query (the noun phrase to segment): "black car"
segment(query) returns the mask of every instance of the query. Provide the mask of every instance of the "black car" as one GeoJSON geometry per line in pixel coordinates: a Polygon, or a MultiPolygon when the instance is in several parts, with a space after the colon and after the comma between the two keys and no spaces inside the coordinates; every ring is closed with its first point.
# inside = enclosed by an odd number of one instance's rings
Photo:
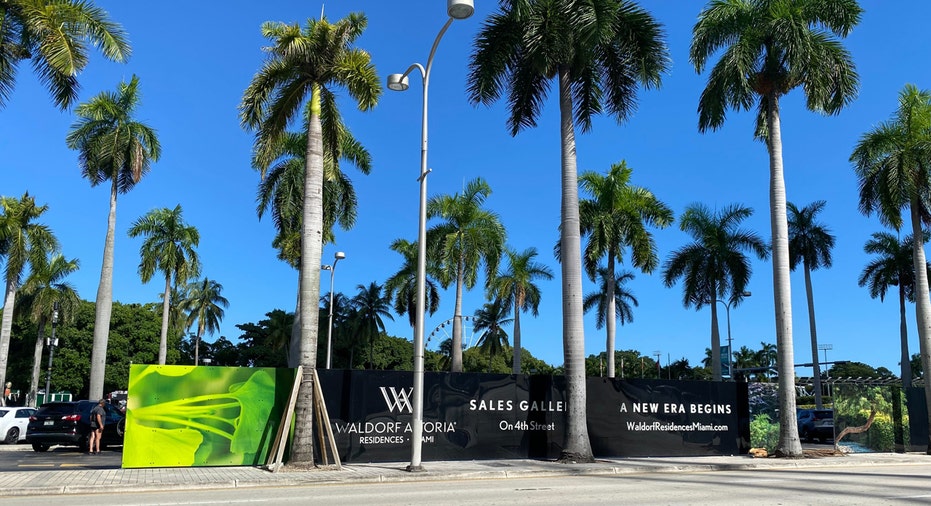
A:
{"type": "MultiPolygon", "coordinates": [[[[90,429],[90,412],[98,401],[82,400],[69,402],[52,402],[41,405],[35,414],[30,417],[26,433],[26,442],[32,444],[34,451],[41,452],[47,451],[52,445],[70,445],[77,446],[84,450],[88,449],[90,429]]],[[[120,410],[109,404],[105,404],[106,416],[101,446],[122,446],[125,429],[125,419],[120,410]]]]}
{"type": "Polygon", "coordinates": [[[811,442],[815,439],[822,443],[829,439],[834,439],[833,409],[799,409],[797,413],[798,427],[799,437],[804,441],[811,442]]]}

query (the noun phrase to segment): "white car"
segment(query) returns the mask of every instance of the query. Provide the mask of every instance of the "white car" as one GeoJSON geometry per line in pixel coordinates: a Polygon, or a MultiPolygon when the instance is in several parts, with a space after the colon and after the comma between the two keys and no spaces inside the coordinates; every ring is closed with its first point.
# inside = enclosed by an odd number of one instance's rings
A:
{"type": "Polygon", "coordinates": [[[0,439],[7,444],[15,444],[21,441],[25,440],[26,430],[30,417],[35,414],[36,409],[29,407],[0,407],[0,439]]]}

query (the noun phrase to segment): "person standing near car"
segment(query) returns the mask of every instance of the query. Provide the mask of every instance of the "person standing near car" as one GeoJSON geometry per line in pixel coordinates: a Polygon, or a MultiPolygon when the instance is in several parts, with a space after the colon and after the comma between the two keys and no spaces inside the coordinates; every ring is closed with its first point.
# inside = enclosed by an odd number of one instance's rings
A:
{"type": "Polygon", "coordinates": [[[99,454],[100,452],[101,441],[106,413],[104,406],[105,400],[101,399],[95,407],[90,411],[90,424],[91,430],[89,440],[89,454],[99,454]]]}

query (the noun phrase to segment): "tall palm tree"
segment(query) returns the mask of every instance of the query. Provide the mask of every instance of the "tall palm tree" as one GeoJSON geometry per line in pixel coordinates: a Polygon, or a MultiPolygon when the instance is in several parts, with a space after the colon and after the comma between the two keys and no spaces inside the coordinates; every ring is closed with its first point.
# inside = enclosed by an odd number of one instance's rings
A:
{"type": "Polygon", "coordinates": [[[823,200],[818,200],[800,209],[791,202],[787,202],[790,268],[794,270],[799,264],[803,265],[810,327],[814,390],[817,409],[822,409],[821,373],[818,355],[817,337],[811,275],[811,271],[822,267],[830,268],[832,264],[831,250],[835,243],[835,238],[826,226],[817,221],[817,216],[824,208],[827,203],[823,200]]]}
{"type": "MultiPolygon", "coordinates": [[[[414,329],[416,322],[417,274],[418,247],[416,242],[411,242],[404,239],[396,239],[389,247],[403,256],[403,263],[400,269],[386,280],[384,287],[386,297],[391,301],[396,312],[401,316],[408,314],[410,326],[414,329]]],[[[431,277],[427,277],[425,286],[426,298],[425,311],[432,316],[439,308],[440,296],[438,284],[431,277]]]]}
{"type": "MultiPolygon", "coordinates": [[[[618,320],[623,324],[633,322],[633,311],[632,306],[638,306],[638,302],[633,293],[626,289],[626,283],[634,279],[634,274],[628,270],[615,273],[606,267],[599,267],[596,273],[595,280],[600,280],[598,289],[586,295],[583,301],[583,309],[587,313],[593,309],[596,309],[596,329],[608,327],[607,322],[609,315],[618,320]],[[614,287],[611,291],[613,300],[608,300],[608,284],[614,287]],[[614,307],[613,311],[609,311],[609,307],[614,307]]],[[[613,374],[613,366],[614,360],[608,356],[608,363],[612,365],[608,370],[608,374],[613,374]]]]}
{"type": "Polygon", "coordinates": [[[169,325],[170,301],[172,286],[176,286],[198,276],[200,268],[199,261],[195,248],[199,243],[199,231],[193,226],[187,225],[182,219],[182,209],[179,203],[174,209],[162,208],[153,210],[136,220],[128,231],[129,237],[135,238],[141,236],[145,238],[140,248],[139,274],[143,283],[149,282],[157,271],[164,275],[165,287],[162,296],[163,300],[162,317],[158,360],[160,365],[165,365],[167,354],[167,337],[169,325]]]}
{"type": "MultiPolygon", "coordinates": [[[[927,226],[931,220],[931,211],[928,204],[931,191],[931,178],[928,171],[931,166],[931,93],[909,84],[899,93],[899,106],[893,117],[865,134],[859,140],[850,158],[855,168],[860,187],[859,206],[862,213],[869,215],[876,211],[882,222],[899,231],[903,224],[902,211],[908,209],[913,238],[924,237],[923,225],[927,226]]],[[[929,293],[927,263],[922,241],[912,240],[913,269],[915,276],[916,317],[922,368],[926,371],[931,370],[931,297],[929,293]]],[[[926,388],[925,393],[929,416],[929,430],[931,430],[931,388],[926,388]]],[[[926,452],[931,453],[931,441],[926,452]]]]}
{"type": "Polygon", "coordinates": [[[748,110],[757,106],[756,137],[765,141],[769,157],[770,211],[777,348],[779,352],[780,435],[775,455],[801,458],[802,452],[797,429],[794,380],[789,249],[786,210],[786,192],[782,151],[780,100],[795,88],[803,88],[808,110],[834,115],[855,98],[859,82],[851,56],[838,39],[845,37],[859,21],[862,10],[855,0],[713,0],[700,14],[693,30],[690,58],[697,72],[702,73],[712,58],[720,56],[710,72],[708,82],[699,99],[699,131],[716,130],[724,125],[727,109],[748,110]]]}
{"type": "MultiPolygon", "coordinates": [[[[26,192],[21,198],[0,197],[0,249],[5,255],[3,276],[4,286],[4,301],[2,315],[0,322],[0,385],[5,385],[16,296],[27,265],[40,265],[49,253],[58,249],[58,241],[47,226],[36,222],[48,209],[47,205],[36,206],[35,199],[26,192]]],[[[0,405],[6,402],[4,397],[0,405]]]]}
{"type": "Polygon", "coordinates": [[[47,325],[72,321],[80,301],[79,295],[73,286],[64,279],[79,269],[79,261],[75,259],[67,260],[61,253],[55,253],[31,265],[30,273],[21,289],[22,298],[21,303],[27,309],[30,319],[37,324],[37,336],[34,351],[33,366],[27,398],[29,406],[35,402],[40,378],[41,365],[47,325]],[[54,322],[53,315],[57,309],[58,322],[54,322]]]}
{"type": "Polygon", "coordinates": [[[113,277],[117,195],[131,191],[150,169],[151,163],[159,160],[161,149],[155,130],[134,118],[140,99],[138,76],[134,75],[128,83],[122,81],[115,92],[103,92],[75,108],[78,119],[72,126],[66,138],[68,147],[78,151],[82,176],[95,186],[106,181],[110,182],[109,208],[102,266],[96,299],[95,321],[88,396],[93,399],[102,398],[113,296],[112,289],[113,277]]]}
{"type": "MultiPolygon", "coordinates": [[[[308,114],[301,224],[299,310],[295,316],[300,322],[301,341],[300,364],[310,373],[316,366],[320,269],[324,223],[323,219],[324,155],[328,149],[335,153],[338,140],[321,127],[321,117],[336,115],[336,90],[345,88],[360,110],[368,110],[375,106],[382,90],[369,53],[353,46],[366,27],[367,21],[362,13],[353,13],[331,25],[326,19],[308,20],[304,29],[298,24],[267,22],[262,25],[262,34],[273,44],[265,49],[269,56],[245,91],[240,108],[242,126],[256,132],[255,148],[260,158],[268,159],[270,150],[286,135],[286,130],[306,101],[308,114]]],[[[301,388],[296,407],[296,424],[292,454],[294,462],[313,462],[313,388],[301,388]]]]}
{"type": "MultiPolygon", "coordinates": [[[[900,319],[900,358],[901,378],[903,387],[910,387],[912,383],[911,356],[909,352],[907,334],[906,301],[914,302],[917,289],[913,258],[914,246],[914,236],[910,235],[900,241],[897,236],[887,232],[876,232],[864,246],[864,252],[877,256],[864,267],[858,281],[860,287],[868,286],[870,296],[884,301],[886,293],[893,286],[897,287],[900,319]]],[[[929,233],[923,232],[923,243],[929,241],[929,233]]],[[[931,263],[926,263],[926,270],[931,270],[931,263]]]]}
{"type": "Polygon", "coordinates": [[[186,324],[188,328],[197,322],[197,329],[195,345],[194,365],[198,365],[199,357],[199,345],[205,333],[212,334],[218,330],[220,322],[224,316],[224,309],[229,306],[228,300],[221,295],[223,287],[217,282],[204,277],[203,279],[189,284],[187,291],[189,297],[185,300],[184,309],[188,315],[186,324]]]}
{"type": "Polygon", "coordinates": [[[390,298],[382,294],[383,286],[373,282],[368,285],[357,285],[358,293],[351,299],[351,304],[355,311],[353,326],[356,332],[356,337],[368,343],[369,347],[369,369],[374,369],[374,345],[381,334],[385,332],[385,326],[383,318],[393,319],[390,310],[390,298]]]}
{"type": "Polygon", "coordinates": [[[619,121],[626,120],[636,108],[636,86],[659,87],[661,75],[668,69],[670,62],[661,27],[645,10],[628,0],[505,0],[498,11],[488,18],[475,40],[468,81],[468,92],[472,103],[491,104],[506,94],[510,114],[506,126],[513,136],[523,129],[536,126],[552,81],[556,81],[560,114],[561,188],[560,237],[562,259],[563,333],[568,405],[566,439],[560,459],[566,462],[589,462],[593,460],[586,422],[585,353],[582,299],[581,253],[575,132],[577,124],[583,133],[591,129],[593,116],[605,111],[619,121]]]}
{"type": "Polygon", "coordinates": [[[453,318],[453,345],[451,359],[451,372],[462,372],[462,305],[463,289],[474,289],[480,267],[484,266],[486,287],[490,286],[497,271],[500,257],[506,242],[506,232],[497,214],[484,208],[485,201],[491,195],[491,188],[483,178],[476,178],[466,184],[461,194],[433,196],[427,203],[427,218],[441,218],[442,222],[431,227],[427,234],[428,248],[437,263],[440,282],[445,289],[451,284],[455,284],[455,306],[453,318]]]}
{"type": "Polygon", "coordinates": [[[121,26],[111,21],[104,10],[87,1],[79,0],[6,0],[0,3],[0,93],[0,109],[5,106],[13,91],[17,68],[21,61],[30,60],[41,81],[48,89],[56,106],[63,110],[69,107],[77,98],[79,87],[77,76],[91,59],[88,53],[89,46],[99,49],[105,58],[122,63],[128,60],[131,50],[126,34],[121,26]]]}
{"type": "Polygon", "coordinates": [[[687,308],[695,306],[696,311],[709,304],[711,311],[711,335],[712,375],[714,381],[721,381],[722,376],[717,308],[717,299],[726,299],[738,305],[752,273],[750,262],[744,251],[753,253],[760,259],[767,259],[769,248],[755,232],[739,228],[742,221],[752,215],[752,209],[735,204],[714,212],[702,204],[693,204],[687,207],[680,220],[680,228],[693,238],[693,242],[671,253],[663,265],[663,280],[666,287],[671,287],[679,281],[683,280],[683,305],[687,308]]]}
{"type": "Polygon", "coordinates": [[[552,270],[547,266],[533,260],[538,254],[536,248],[531,247],[519,252],[509,248],[504,251],[508,262],[505,270],[494,278],[491,290],[492,300],[501,299],[503,303],[512,307],[514,316],[513,321],[513,347],[512,374],[521,374],[521,337],[520,316],[521,312],[530,311],[533,316],[538,316],[541,293],[539,287],[533,282],[538,279],[550,280],[553,276],[552,270]]]}
{"type": "Polygon", "coordinates": [[[592,171],[586,171],[579,176],[580,187],[590,198],[581,200],[579,204],[581,234],[589,237],[583,256],[584,268],[593,281],[602,259],[606,258],[608,275],[602,278],[605,283],[606,314],[602,320],[606,323],[607,376],[612,379],[615,375],[615,322],[617,318],[614,293],[615,263],[623,262],[625,248],[629,248],[633,266],[645,273],[653,272],[659,262],[655,240],[647,227],[664,228],[673,222],[673,212],[648,190],[629,184],[632,171],[623,161],[613,165],[605,176],[592,171]]]}
{"type": "Polygon", "coordinates": [[[482,308],[475,312],[474,328],[475,332],[484,332],[477,344],[479,349],[489,356],[489,366],[488,373],[492,372],[492,365],[494,357],[509,349],[508,336],[503,327],[514,320],[507,317],[510,310],[510,304],[501,299],[496,299],[489,303],[485,303],[482,308]]]}

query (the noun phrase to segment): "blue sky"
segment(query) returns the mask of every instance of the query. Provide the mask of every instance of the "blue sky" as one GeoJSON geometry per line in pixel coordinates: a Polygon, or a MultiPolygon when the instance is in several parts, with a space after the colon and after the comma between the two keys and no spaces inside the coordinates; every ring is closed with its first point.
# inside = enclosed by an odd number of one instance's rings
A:
{"type": "MultiPolygon", "coordinates": [[[[81,102],[138,74],[143,99],[137,117],[158,130],[164,154],[141,184],[118,199],[114,299],[125,303],[158,301],[163,286],[158,281],[142,284],[137,273],[141,240],[125,235],[132,222],[153,208],[183,206],[185,220],[199,229],[203,275],[220,282],[230,303],[219,334],[234,340],[240,335],[234,324],[258,321],[275,308],[294,310],[297,273],[275,258],[272,221],[256,217],[255,194],[259,176],[250,166],[251,135],[241,129],[236,111],[243,91],[262,62],[260,24],[265,21],[301,22],[320,15],[321,2],[190,2],[181,10],[171,2],[96,1],[126,28],[133,46],[131,61],[123,66],[95,57],[81,77],[81,102]]],[[[864,217],[857,211],[857,182],[848,158],[858,138],[894,112],[898,92],[908,83],[931,88],[927,26],[931,3],[862,1],[865,11],[861,23],[846,40],[862,80],[858,99],[837,117],[825,117],[806,111],[801,91],[793,92],[781,105],[788,200],[802,206],[823,198],[828,204],[820,219],[837,235],[833,268],[812,273],[820,344],[832,344],[827,360],[855,360],[898,371],[898,312],[895,297],[881,304],[856,282],[869,258],[861,249],[872,233],[883,229],[876,217],[864,217]]],[[[551,255],[559,221],[559,138],[555,94],[551,94],[538,126],[511,138],[505,129],[506,104],[472,107],[465,96],[467,66],[473,38],[497,2],[477,0],[474,17],[454,23],[439,46],[430,82],[429,195],[456,193],[467,180],[483,176],[494,189],[487,206],[499,214],[514,249],[535,248],[558,276],[542,286],[540,317],[522,316],[523,344],[536,356],[558,366],[562,361],[559,267],[551,255]]],[[[691,29],[704,1],[644,0],[641,4],[664,25],[673,65],[660,90],[641,91],[637,113],[621,126],[609,117],[596,118],[592,132],[578,135],[578,170],[604,171],[624,159],[633,170],[632,183],[650,189],[679,215],[689,203],[700,202],[713,208],[739,203],[756,210],[744,224],[768,240],[768,164],[765,146],[753,140],[753,114],[731,112],[722,130],[701,135],[697,128],[697,100],[708,76],[698,75],[687,60],[691,29]]],[[[69,278],[84,299],[94,300],[99,279],[108,207],[108,186],[92,187],[81,177],[76,154],[63,141],[74,119],[73,111],[58,112],[27,64],[21,66],[12,99],[0,112],[0,194],[19,197],[25,190],[50,207],[43,220],[56,232],[66,257],[80,259],[82,269],[69,278]]],[[[360,114],[344,96],[340,107],[352,131],[374,156],[371,176],[348,169],[360,198],[356,228],[337,232],[337,243],[324,248],[325,264],[340,250],[348,257],[337,265],[335,291],[352,296],[358,284],[381,283],[399,268],[401,257],[387,247],[396,238],[416,239],[422,86],[415,75],[406,94],[386,90],[375,110],[360,114]]],[[[639,274],[629,286],[639,301],[632,324],[617,327],[617,349],[638,349],[644,354],[699,363],[710,343],[710,311],[683,308],[681,287],[665,288],[659,273],[639,274]]],[[[357,0],[325,3],[325,16],[334,21],[353,11],[365,11],[370,25],[357,45],[371,52],[381,80],[415,62],[425,63],[431,45],[446,18],[443,0],[394,2],[357,0]]],[[[734,348],[775,342],[771,263],[754,260],[749,299],[730,313],[734,348]]],[[[795,363],[812,361],[803,276],[800,271],[792,274],[795,363]]],[[[677,225],[655,233],[661,259],[691,240],[677,225]]],[[[453,315],[453,289],[443,294],[440,311],[427,317],[426,334],[453,315]]],[[[586,315],[586,354],[602,352],[606,337],[586,315]]],[[[462,313],[470,315],[486,301],[480,287],[466,294],[462,313]]],[[[390,334],[411,338],[406,316],[387,322],[390,334]]],[[[919,351],[911,305],[908,310],[911,353],[919,351]]],[[[321,294],[329,291],[329,275],[323,271],[321,294]]],[[[725,313],[721,311],[720,334],[726,339],[725,313]]],[[[595,288],[586,280],[586,293],[595,288]]]]}

